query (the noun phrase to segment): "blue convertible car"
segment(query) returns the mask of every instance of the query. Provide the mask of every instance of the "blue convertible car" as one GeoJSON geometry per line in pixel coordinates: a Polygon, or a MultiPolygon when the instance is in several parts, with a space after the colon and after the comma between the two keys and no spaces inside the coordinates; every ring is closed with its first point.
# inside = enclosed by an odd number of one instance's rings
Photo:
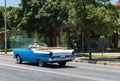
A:
{"type": "Polygon", "coordinates": [[[27,49],[15,50],[14,50],[13,54],[14,52],[14,56],[16,59],[16,63],[20,64],[24,61],[35,63],[39,64],[37,65],[40,66],[44,66],[48,63],[57,63],[61,66],[65,66],[66,62],[71,61],[75,58],[73,54],[73,51],[75,50],[64,50],[63,48],[59,47],[48,47],[43,43],[40,43],[36,44],[32,44],[28,45],[28,48],[27,49]]]}

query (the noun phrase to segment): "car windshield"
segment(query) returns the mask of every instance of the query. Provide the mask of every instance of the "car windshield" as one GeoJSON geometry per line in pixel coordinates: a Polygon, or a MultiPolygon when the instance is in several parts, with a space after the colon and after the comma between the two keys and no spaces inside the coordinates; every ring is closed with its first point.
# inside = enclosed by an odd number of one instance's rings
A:
{"type": "Polygon", "coordinates": [[[38,48],[42,47],[46,47],[48,46],[44,43],[36,43],[32,44],[29,44],[29,48],[38,48]]]}

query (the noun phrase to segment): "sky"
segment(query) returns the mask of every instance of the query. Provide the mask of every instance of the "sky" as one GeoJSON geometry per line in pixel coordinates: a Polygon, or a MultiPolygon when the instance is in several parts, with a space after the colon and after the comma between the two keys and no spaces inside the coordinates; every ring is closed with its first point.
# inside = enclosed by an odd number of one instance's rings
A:
{"type": "MultiPolygon", "coordinates": [[[[17,7],[18,5],[21,1],[22,0],[6,0],[6,2],[7,6],[12,6],[17,7]]],[[[5,0],[0,0],[0,6],[4,6],[4,2],[5,0]]],[[[111,0],[111,3],[114,4],[118,1],[116,0],[111,0]]]]}
{"type": "MultiPolygon", "coordinates": [[[[17,7],[20,2],[21,4],[21,0],[6,0],[6,5],[8,6],[12,6],[17,7]]],[[[0,0],[0,6],[4,6],[5,0],[0,0]]]]}
{"type": "Polygon", "coordinates": [[[112,4],[117,4],[115,3],[119,0],[110,0],[112,4]]]}

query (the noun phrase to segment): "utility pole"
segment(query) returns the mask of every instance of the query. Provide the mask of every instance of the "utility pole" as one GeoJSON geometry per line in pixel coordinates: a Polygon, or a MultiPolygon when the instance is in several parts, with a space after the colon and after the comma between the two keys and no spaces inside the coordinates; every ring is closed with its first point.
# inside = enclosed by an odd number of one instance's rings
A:
{"type": "Polygon", "coordinates": [[[4,33],[5,37],[5,42],[4,40],[5,44],[5,54],[7,54],[7,29],[6,16],[6,0],[5,1],[4,7],[5,5],[4,11],[5,9],[4,14],[4,19],[5,31],[4,33]]]}

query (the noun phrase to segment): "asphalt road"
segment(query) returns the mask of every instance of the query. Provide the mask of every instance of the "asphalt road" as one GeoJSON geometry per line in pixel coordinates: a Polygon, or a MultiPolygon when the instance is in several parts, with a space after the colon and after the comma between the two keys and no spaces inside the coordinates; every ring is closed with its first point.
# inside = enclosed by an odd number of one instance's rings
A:
{"type": "Polygon", "coordinates": [[[113,66],[109,66],[93,64],[82,63],[70,62],[64,67],[59,67],[57,64],[53,65],[48,65],[45,67],[39,67],[35,64],[28,63],[18,64],[15,63],[15,59],[11,58],[13,57],[11,56],[0,55],[0,81],[120,81],[120,67],[113,66]]]}

